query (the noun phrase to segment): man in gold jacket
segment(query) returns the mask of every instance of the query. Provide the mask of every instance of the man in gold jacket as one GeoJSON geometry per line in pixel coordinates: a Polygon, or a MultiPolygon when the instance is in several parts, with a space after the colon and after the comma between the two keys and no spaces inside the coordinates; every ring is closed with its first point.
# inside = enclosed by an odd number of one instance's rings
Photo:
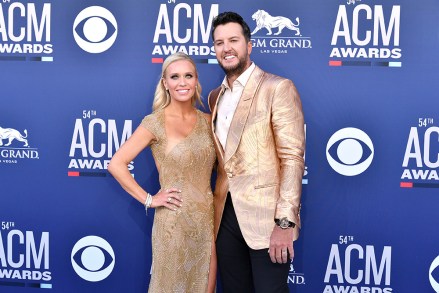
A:
{"type": "Polygon", "coordinates": [[[301,183],[304,170],[304,152],[305,146],[303,114],[299,95],[292,81],[266,72],[255,65],[250,59],[252,49],[250,29],[241,16],[233,12],[225,12],[218,15],[212,22],[212,36],[217,59],[226,74],[222,85],[209,93],[209,106],[212,113],[212,127],[218,159],[218,175],[214,194],[215,216],[215,230],[218,262],[223,292],[288,292],[287,280],[289,269],[289,261],[294,257],[293,242],[298,238],[300,225],[300,214],[301,183]]]}

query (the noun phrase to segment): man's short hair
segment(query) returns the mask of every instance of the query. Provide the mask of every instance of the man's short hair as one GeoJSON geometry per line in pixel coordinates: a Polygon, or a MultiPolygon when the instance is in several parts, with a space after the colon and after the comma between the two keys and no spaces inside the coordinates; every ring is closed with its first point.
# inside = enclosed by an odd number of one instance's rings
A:
{"type": "Polygon", "coordinates": [[[228,23],[235,23],[239,24],[242,28],[242,31],[246,41],[249,42],[251,38],[251,34],[250,29],[248,25],[240,15],[234,12],[222,12],[213,19],[212,24],[212,40],[214,40],[214,32],[217,26],[222,25],[224,25],[228,23]]]}

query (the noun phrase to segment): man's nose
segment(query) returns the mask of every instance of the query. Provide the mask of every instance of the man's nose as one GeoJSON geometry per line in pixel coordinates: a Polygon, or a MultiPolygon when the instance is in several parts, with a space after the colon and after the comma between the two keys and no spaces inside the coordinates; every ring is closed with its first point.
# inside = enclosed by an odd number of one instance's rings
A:
{"type": "Polygon", "coordinates": [[[224,42],[224,46],[223,47],[224,51],[226,51],[226,52],[231,50],[231,44],[228,42],[224,42]]]}

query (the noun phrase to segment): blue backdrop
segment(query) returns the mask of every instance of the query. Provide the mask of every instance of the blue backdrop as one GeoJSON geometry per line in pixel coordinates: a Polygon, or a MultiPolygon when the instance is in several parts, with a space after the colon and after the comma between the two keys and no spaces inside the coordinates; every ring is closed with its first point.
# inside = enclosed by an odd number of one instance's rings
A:
{"type": "MultiPolygon", "coordinates": [[[[292,292],[330,293],[439,292],[439,241],[437,208],[439,204],[439,132],[438,101],[439,2],[434,0],[411,1],[407,0],[228,1],[129,0],[121,1],[23,1],[5,0],[0,3],[0,78],[1,82],[0,133],[0,292],[21,292],[38,288],[55,292],[146,292],[149,281],[151,264],[150,236],[154,213],[145,214],[144,208],[121,189],[105,168],[111,157],[151,110],[154,89],[159,77],[162,59],[174,51],[185,51],[196,59],[204,96],[222,81],[223,73],[216,63],[210,35],[210,20],[220,12],[231,10],[239,12],[252,29],[252,60],[263,69],[294,80],[301,95],[306,121],[306,171],[303,178],[302,212],[303,228],[295,247],[295,257],[287,280],[292,292]]],[[[131,173],[145,189],[153,194],[159,189],[157,173],[150,151],[146,150],[130,164],[131,173]]]]}

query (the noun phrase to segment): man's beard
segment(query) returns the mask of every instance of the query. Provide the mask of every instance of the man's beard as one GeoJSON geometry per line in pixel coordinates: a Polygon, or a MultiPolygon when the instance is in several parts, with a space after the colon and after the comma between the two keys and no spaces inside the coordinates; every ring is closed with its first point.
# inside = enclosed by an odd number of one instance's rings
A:
{"type": "Polygon", "coordinates": [[[238,64],[228,67],[224,67],[222,63],[220,61],[219,64],[220,66],[228,77],[231,76],[238,76],[242,74],[245,71],[246,67],[246,59],[244,58],[240,58],[237,60],[239,60],[238,64]]]}

